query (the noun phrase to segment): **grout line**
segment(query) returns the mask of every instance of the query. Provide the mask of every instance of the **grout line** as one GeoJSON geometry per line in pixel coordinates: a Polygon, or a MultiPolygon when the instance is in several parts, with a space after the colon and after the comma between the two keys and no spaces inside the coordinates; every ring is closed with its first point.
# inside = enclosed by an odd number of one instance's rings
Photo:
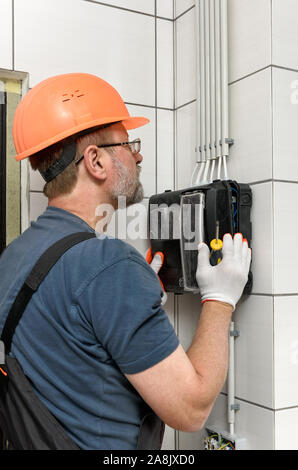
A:
{"type": "MultiPolygon", "coordinates": [[[[175,293],[174,296],[174,328],[176,332],[178,339],[179,337],[179,326],[178,317],[179,313],[178,304],[178,297],[175,293]]],[[[179,437],[180,435],[178,430],[175,430],[174,439],[174,446],[176,450],[179,450],[179,437]]]]}
{"type": "Polygon", "coordinates": [[[121,7],[116,5],[108,4],[107,3],[94,0],[82,0],[84,1],[95,4],[112,8],[128,12],[139,14],[153,18],[157,18],[168,21],[173,22],[174,20],[170,18],[159,16],[156,13],[156,8],[154,14],[149,14],[151,13],[144,12],[137,10],[130,9],[125,7],[121,7]]]}
{"type": "MultiPolygon", "coordinates": [[[[174,22],[175,21],[179,19],[190,11],[195,8],[195,5],[193,5],[183,12],[176,17],[174,18],[174,22]]],[[[175,11],[174,14],[175,15],[175,11]]]]}
{"type": "Polygon", "coordinates": [[[84,1],[98,5],[109,7],[111,8],[129,12],[135,13],[155,18],[155,14],[152,14],[127,8],[118,6],[117,5],[107,4],[107,3],[94,0],[82,0],[84,1]]]}
{"type": "MultiPolygon", "coordinates": [[[[239,82],[256,74],[270,68],[272,69],[274,68],[282,70],[296,72],[298,73],[298,69],[294,69],[286,67],[285,67],[272,64],[269,65],[249,74],[242,77],[232,82],[229,82],[229,86],[233,85],[239,82]]],[[[196,101],[196,98],[192,100],[181,105],[176,108],[174,108],[174,112],[175,111],[196,101]]]]}
{"type": "Polygon", "coordinates": [[[197,101],[196,97],[195,99],[192,100],[186,103],[175,108],[174,107],[174,111],[180,110],[182,108],[193,103],[197,101]]]}
{"type": "MultiPolygon", "coordinates": [[[[176,19],[173,22],[173,57],[172,55],[173,63],[173,104],[174,108],[173,119],[173,181],[172,181],[174,191],[176,188],[176,157],[177,150],[176,139],[177,134],[176,117],[176,81],[176,19]]],[[[178,300],[178,296],[174,293],[174,328],[178,337],[179,337],[179,323],[178,319],[179,317],[178,300]]],[[[174,435],[174,446],[175,450],[179,450],[180,443],[180,434],[178,430],[175,430],[174,435]]],[[[175,19],[176,7],[176,0],[173,0],[173,16],[175,19]]]]}
{"type": "MultiPolygon", "coordinates": [[[[256,406],[260,408],[268,410],[273,412],[278,411],[274,409],[264,405],[250,401],[246,399],[241,398],[237,396],[235,396],[235,400],[236,399],[242,402],[256,406]]],[[[227,397],[227,393],[226,392],[222,392],[219,394],[227,397]]],[[[298,404],[297,407],[298,409],[298,404]]],[[[241,407],[240,410],[241,412],[241,407]]]]}
{"type": "Polygon", "coordinates": [[[285,183],[298,184],[298,181],[288,180],[279,179],[275,179],[273,178],[272,180],[275,184],[276,182],[285,183]]]}
{"type": "Polygon", "coordinates": [[[157,16],[156,18],[157,10],[157,0],[155,0],[154,4],[155,12],[155,191],[157,194],[157,180],[158,176],[157,172],[158,158],[158,141],[157,112],[157,106],[158,96],[157,92],[158,88],[158,80],[157,59],[157,39],[158,41],[157,34],[157,16]]]}
{"type": "Polygon", "coordinates": [[[266,180],[262,180],[254,182],[246,183],[249,184],[251,186],[261,184],[268,183],[272,182],[272,179],[268,179],[266,180]]]}
{"type": "Polygon", "coordinates": [[[108,4],[107,3],[94,0],[82,0],[84,1],[95,4],[112,8],[128,12],[139,14],[150,17],[165,20],[174,23],[175,21],[179,19],[190,11],[195,8],[195,5],[193,5],[183,12],[181,13],[176,17],[175,16],[176,9],[174,4],[173,18],[170,18],[157,15],[157,11],[155,8],[155,14],[153,14],[137,10],[130,9],[125,7],[121,7],[116,5],[108,4]]]}
{"type": "Polygon", "coordinates": [[[170,108],[164,107],[151,105],[141,104],[139,103],[125,102],[126,105],[138,106],[143,107],[154,109],[156,108],[161,110],[172,111],[172,112],[176,110],[172,108],[170,108]]]}
{"type": "Polygon", "coordinates": [[[277,179],[271,178],[273,179],[264,180],[256,182],[248,183],[247,184],[251,185],[255,185],[265,183],[271,182],[275,183],[280,182],[278,183],[294,184],[298,184],[298,181],[288,180],[277,179]]]}
{"type": "Polygon", "coordinates": [[[269,68],[275,68],[277,69],[289,71],[296,72],[298,73],[298,69],[291,68],[277,65],[273,64],[270,64],[266,66],[253,72],[242,77],[234,81],[229,83],[229,86],[239,82],[256,74],[265,70],[269,68]]]}
{"type": "MultiPolygon", "coordinates": [[[[261,408],[266,409],[273,412],[282,411],[292,409],[298,409],[298,404],[296,405],[291,406],[282,408],[273,408],[257,403],[250,401],[246,399],[235,396],[236,399],[245,403],[247,403],[261,408]]],[[[222,392],[219,394],[226,396],[227,396],[227,394],[226,392],[222,392]]]]}
{"type": "Polygon", "coordinates": [[[296,293],[290,293],[276,294],[260,293],[253,293],[249,294],[249,296],[253,295],[258,296],[264,296],[276,298],[275,297],[293,296],[298,296],[298,292],[296,293]]]}
{"type": "Polygon", "coordinates": [[[297,72],[298,72],[298,69],[291,68],[277,65],[273,64],[272,63],[272,68],[275,68],[288,71],[297,72]]]}
{"type": "MultiPolygon", "coordinates": [[[[176,20],[173,23],[173,104],[174,108],[173,123],[173,189],[176,190],[177,166],[177,120],[176,105],[177,71],[177,41],[176,20]]],[[[176,0],[174,0],[174,17],[176,10],[176,0]]]]}
{"type": "Polygon", "coordinates": [[[14,0],[12,0],[12,68],[14,71],[15,65],[15,52],[14,35],[15,37],[14,30],[14,0]]]}
{"type": "Polygon", "coordinates": [[[270,64],[262,68],[248,74],[242,77],[231,82],[229,82],[229,86],[239,82],[254,75],[271,67],[272,67],[272,64],[270,64]]]}
{"type": "MultiPolygon", "coordinates": [[[[275,209],[274,167],[274,111],[273,88],[273,65],[271,68],[270,84],[271,90],[270,89],[271,97],[271,141],[272,149],[271,147],[272,170],[272,238],[272,288],[274,291],[275,281],[275,259],[274,252],[275,254],[274,245],[275,239],[274,235],[275,209]]],[[[272,395],[273,405],[275,406],[275,348],[275,296],[273,296],[272,303],[272,323],[273,327],[272,336],[272,365],[271,363],[272,371],[272,395]]],[[[271,29],[270,33],[271,35],[270,41],[271,52],[270,50],[271,58],[271,64],[273,61],[273,5],[272,0],[270,2],[270,27],[271,29]]],[[[275,412],[274,414],[273,439],[273,448],[275,448],[275,434],[276,430],[275,421],[275,412]]]]}

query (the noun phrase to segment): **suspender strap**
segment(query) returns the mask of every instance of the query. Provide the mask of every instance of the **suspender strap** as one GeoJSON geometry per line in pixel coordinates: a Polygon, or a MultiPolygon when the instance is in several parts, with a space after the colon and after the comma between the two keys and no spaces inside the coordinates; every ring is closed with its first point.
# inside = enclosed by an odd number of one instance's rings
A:
{"type": "Polygon", "coordinates": [[[39,259],[26,279],[15,300],[9,312],[2,332],[1,339],[5,343],[6,355],[10,352],[12,340],[15,330],[29,301],[51,269],[62,255],[71,247],[83,241],[96,237],[95,233],[83,232],[69,235],[58,241],[48,248],[44,254],[39,259]]]}

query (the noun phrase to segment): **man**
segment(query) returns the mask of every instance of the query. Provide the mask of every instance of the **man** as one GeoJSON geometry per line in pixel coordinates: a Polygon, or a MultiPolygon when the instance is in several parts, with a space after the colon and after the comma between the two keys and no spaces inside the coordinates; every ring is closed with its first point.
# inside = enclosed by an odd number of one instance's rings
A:
{"type": "MultiPolygon", "coordinates": [[[[228,361],[228,333],[231,316],[247,282],[251,253],[241,234],[225,235],[223,245],[223,259],[219,266],[210,267],[208,246],[202,243],[199,248],[197,278],[203,304],[199,322],[191,347],[185,353],[161,305],[162,291],[157,275],[135,248],[119,240],[102,235],[79,244],[67,251],[52,269],[30,301],[13,337],[11,353],[17,358],[40,399],[57,419],[74,442],[82,449],[137,449],[142,420],[153,410],[162,421],[177,430],[196,431],[202,428],[225,381],[228,361]]],[[[16,113],[14,124],[14,138],[19,160],[29,157],[33,169],[38,169],[46,181],[44,192],[49,199],[48,207],[38,220],[6,249],[0,260],[0,332],[3,327],[9,309],[26,277],[41,254],[53,243],[71,233],[94,231],[100,219],[96,210],[101,204],[110,204],[117,210],[118,196],[126,196],[128,205],[141,201],[143,194],[139,176],[142,159],[139,141],[130,143],[127,130],[147,124],[146,118],[131,117],[116,90],[99,78],[88,74],[68,74],[48,79],[35,87],[24,97],[16,113]]]]}

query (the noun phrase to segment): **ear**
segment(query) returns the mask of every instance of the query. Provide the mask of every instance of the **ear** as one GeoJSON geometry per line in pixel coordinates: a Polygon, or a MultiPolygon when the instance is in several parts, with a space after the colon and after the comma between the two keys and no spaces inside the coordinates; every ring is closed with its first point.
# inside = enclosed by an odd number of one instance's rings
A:
{"type": "Polygon", "coordinates": [[[108,160],[105,152],[100,149],[94,145],[89,145],[84,152],[84,160],[86,171],[95,178],[102,181],[106,179],[107,175],[107,166],[108,160]]]}

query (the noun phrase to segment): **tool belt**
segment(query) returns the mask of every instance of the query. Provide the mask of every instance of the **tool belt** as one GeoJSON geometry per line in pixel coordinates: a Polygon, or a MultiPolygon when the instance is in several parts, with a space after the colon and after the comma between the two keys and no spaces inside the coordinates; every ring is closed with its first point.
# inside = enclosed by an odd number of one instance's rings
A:
{"type": "MultiPolygon", "coordinates": [[[[97,237],[94,233],[83,232],[69,235],[55,243],[40,257],[22,286],[8,314],[2,333],[0,343],[0,450],[79,450],[79,448],[66,433],[61,425],[39,399],[35,393],[18,360],[9,355],[13,336],[16,328],[28,303],[50,270],[64,253],[73,246],[85,240],[97,237]]],[[[157,450],[161,448],[164,432],[164,423],[152,412],[143,417],[140,428],[137,446],[137,450],[157,450]]]]}

